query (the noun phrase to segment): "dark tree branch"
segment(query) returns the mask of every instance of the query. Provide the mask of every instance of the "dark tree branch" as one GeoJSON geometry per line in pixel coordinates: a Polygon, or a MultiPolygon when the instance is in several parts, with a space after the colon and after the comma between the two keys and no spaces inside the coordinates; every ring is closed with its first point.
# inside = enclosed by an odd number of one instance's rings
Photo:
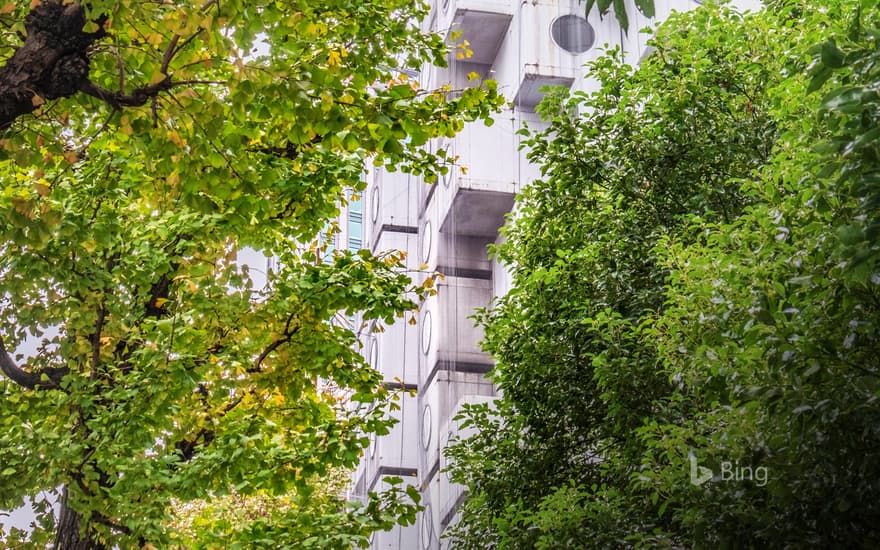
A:
{"type": "Polygon", "coordinates": [[[7,377],[20,386],[27,389],[51,389],[60,387],[60,380],[69,372],[67,368],[50,368],[37,372],[30,372],[18,366],[7,351],[4,343],[2,337],[0,337],[0,369],[7,377]],[[44,374],[49,380],[43,379],[44,374]]]}
{"type": "Polygon", "coordinates": [[[297,332],[298,327],[291,332],[285,334],[272,342],[267,346],[254,363],[255,364],[246,371],[249,373],[259,373],[262,369],[262,364],[269,355],[283,345],[291,341],[293,335],[297,332]]]}
{"type": "Polygon", "coordinates": [[[296,144],[288,142],[279,146],[264,146],[253,149],[254,152],[265,154],[287,160],[295,160],[299,157],[303,150],[316,146],[322,142],[321,136],[316,136],[309,141],[303,144],[296,144]]]}
{"type": "Polygon", "coordinates": [[[90,81],[85,80],[80,83],[79,91],[103,101],[118,111],[124,107],[137,107],[142,106],[162,92],[170,89],[178,84],[173,83],[170,78],[167,77],[162,80],[154,84],[138,88],[127,94],[119,92],[115,92],[96,85],[90,81]]]}
{"type": "Polygon", "coordinates": [[[99,27],[96,32],[83,32],[86,21],[84,7],[79,3],[63,4],[61,0],[45,0],[40,4],[34,7],[25,19],[26,34],[23,43],[0,70],[0,130],[9,127],[18,117],[33,112],[43,101],[73,96],[88,79],[89,67],[88,52],[93,43],[106,35],[103,25],[107,18],[103,16],[94,21],[99,27]]]}
{"type": "MultiPolygon", "coordinates": [[[[0,70],[0,130],[6,129],[20,116],[34,112],[44,101],[72,96],[80,92],[99,99],[117,110],[127,107],[138,107],[154,100],[163,92],[177,86],[200,84],[223,84],[219,82],[199,81],[172,81],[168,71],[171,60],[198,33],[181,42],[181,36],[175,35],[165,52],[161,64],[161,73],[166,76],[161,81],[137,88],[128,93],[124,91],[124,69],[119,57],[120,73],[119,91],[112,91],[97,85],[89,80],[90,48],[107,34],[103,27],[108,17],[102,15],[95,20],[99,30],[87,33],[83,29],[87,22],[84,9],[81,3],[64,4],[62,0],[44,0],[26,16],[24,41],[0,70]]],[[[203,7],[204,11],[216,2],[211,0],[203,7]]]]}

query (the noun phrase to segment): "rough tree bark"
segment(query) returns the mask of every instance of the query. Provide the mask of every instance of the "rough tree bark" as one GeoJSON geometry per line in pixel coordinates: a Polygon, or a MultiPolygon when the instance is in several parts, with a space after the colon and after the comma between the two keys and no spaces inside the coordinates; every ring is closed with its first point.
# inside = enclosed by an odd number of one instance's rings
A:
{"type": "Polygon", "coordinates": [[[26,36],[23,43],[0,70],[0,130],[9,127],[19,116],[33,112],[43,101],[75,95],[88,81],[89,67],[88,51],[93,43],[105,35],[102,25],[105,18],[98,18],[99,30],[90,33],[83,30],[86,23],[85,11],[80,3],[62,4],[61,0],[47,0],[34,7],[25,19],[26,36]]]}
{"type": "MultiPolygon", "coordinates": [[[[105,545],[87,536],[83,537],[80,532],[82,524],[81,516],[68,506],[68,490],[65,485],[62,492],[62,497],[59,503],[59,514],[56,526],[54,550],[105,550],[105,545]]],[[[59,382],[68,369],[53,369],[48,373],[32,372],[26,368],[19,367],[6,350],[2,337],[0,337],[0,370],[10,379],[24,388],[35,390],[44,390],[58,387],[59,382]]]]}
{"type": "Polygon", "coordinates": [[[68,492],[67,487],[64,487],[61,501],[59,504],[59,513],[58,522],[56,528],[56,536],[54,550],[106,550],[106,546],[88,536],[82,536],[80,531],[81,527],[81,516],[69,507],[68,502],[68,492]]]}

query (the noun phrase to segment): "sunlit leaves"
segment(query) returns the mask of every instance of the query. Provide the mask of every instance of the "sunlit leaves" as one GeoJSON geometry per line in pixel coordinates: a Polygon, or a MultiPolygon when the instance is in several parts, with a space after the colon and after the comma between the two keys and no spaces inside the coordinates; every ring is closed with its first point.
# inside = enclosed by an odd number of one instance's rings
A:
{"type": "MultiPolygon", "coordinates": [[[[363,169],[368,162],[436,177],[446,157],[422,149],[431,138],[454,135],[468,121],[487,118],[503,103],[491,81],[452,97],[445,91],[424,90],[403,71],[447,60],[447,47],[439,35],[423,35],[417,26],[428,7],[407,1],[257,3],[249,2],[88,2],[89,28],[102,13],[108,33],[90,52],[89,82],[104,91],[50,101],[34,97],[35,113],[21,117],[0,136],[0,214],[2,311],[0,332],[9,350],[33,336],[42,343],[25,368],[33,372],[68,371],[56,390],[23,390],[3,378],[0,406],[1,507],[16,506],[22,497],[65,484],[90,536],[125,547],[143,539],[157,547],[211,545],[229,536],[241,547],[346,547],[364,542],[372,530],[412,521],[415,507],[403,490],[369,497],[363,506],[346,506],[335,492],[310,500],[317,487],[355,465],[370,433],[388,433],[390,394],[360,354],[358,335],[370,322],[391,323],[434,289],[413,285],[400,271],[400,254],[327,253],[319,242],[341,203],[364,188],[363,169]],[[175,533],[169,518],[172,502],[221,503],[227,494],[259,501],[286,498],[254,521],[227,525],[207,514],[195,532],[175,533]],[[265,251],[278,264],[241,266],[236,251],[248,246],[265,251]]],[[[0,38],[10,52],[20,44],[21,21],[30,7],[24,2],[0,7],[9,31],[0,38]]]]}

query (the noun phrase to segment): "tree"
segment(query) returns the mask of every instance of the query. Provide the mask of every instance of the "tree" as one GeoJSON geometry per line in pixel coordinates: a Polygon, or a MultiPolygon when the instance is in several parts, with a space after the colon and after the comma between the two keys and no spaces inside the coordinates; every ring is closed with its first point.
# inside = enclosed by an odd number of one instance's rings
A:
{"type": "Polygon", "coordinates": [[[387,431],[388,392],[356,351],[356,330],[331,321],[339,311],[387,323],[414,307],[421,294],[398,269],[401,255],[337,252],[329,265],[317,237],[347,198],[361,190],[365,161],[435,177],[448,160],[420,149],[432,137],[453,135],[468,120],[487,117],[500,101],[491,82],[448,99],[446,92],[423,90],[400,69],[445,62],[444,37],[420,33],[416,22],[427,13],[424,4],[401,0],[256,3],[236,0],[197,2],[33,1],[0,6],[6,62],[0,70],[0,224],[2,312],[0,319],[0,426],[0,508],[16,507],[27,496],[61,487],[59,520],[46,509],[31,544],[54,540],[58,549],[170,546],[178,535],[169,521],[176,507],[231,495],[289,499],[272,518],[234,529],[239,547],[347,547],[365,540],[372,530],[412,520],[415,509],[397,493],[374,497],[361,509],[349,510],[336,494],[309,499],[328,476],[356,463],[369,433],[387,431]],[[254,287],[247,268],[235,264],[235,251],[250,245],[278,259],[263,288],[254,287]],[[39,340],[39,352],[25,361],[11,355],[29,337],[39,340]],[[340,393],[347,392],[359,409],[340,407],[340,393]]]}
{"type": "Polygon", "coordinates": [[[878,544],[878,483],[877,331],[880,324],[877,278],[876,121],[876,2],[779,0],[758,14],[743,16],[711,4],[670,18],[653,37],[654,52],[637,70],[621,65],[612,54],[590,66],[601,87],[595,94],[559,94],[541,107],[552,127],[528,136],[532,159],[541,163],[545,177],[523,193],[497,253],[514,270],[512,291],[482,316],[502,395],[494,406],[471,406],[462,420],[482,430],[451,448],[452,478],[466,485],[470,495],[454,535],[456,547],[539,548],[687,547],[702,548],[868,548],[878,544]]]}
{"type": "MultiPolygon", "coordinates": [[[[626,0],[586,0],[585,7],[585,13],[589,14],[593,7],[596,6],[600,16],[606,16],[613,6],[614,16],[627,33],[629,29],[629,18],[626,6],[626,0]]],[[[637,9],[646,17],[653,18],[655,14],[655,5],[653,0],[634,0],[637,9]]]]}

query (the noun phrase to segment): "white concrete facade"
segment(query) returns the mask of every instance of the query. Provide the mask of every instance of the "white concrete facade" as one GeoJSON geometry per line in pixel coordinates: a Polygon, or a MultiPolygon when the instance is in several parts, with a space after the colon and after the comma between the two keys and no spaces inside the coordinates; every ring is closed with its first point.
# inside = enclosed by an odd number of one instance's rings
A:
{"type": "MultiPolygon", "coordinates": [[[[463,403],[491,400],[496,391],[486,377],[492,366],[491,358],[478,347],[483,333],[469,316],[509,288],[510,280],[504,268],[488,258],[486,246],[499,240],[498,232],[520,189],[541,175],[526,159],[517,132],[525,124],[534,129],[544,125],[534,111],[544,85],[561,85],[590,92],[593,85],[583,65],[601,55],[606,47],[621,47],[629,64],[637,64],[645,52],[648,36],[637,31],[667,17],[672,10],[690,10],[700,3],[694,0],[655,0],[658,15],[652,22],[637,12],[633,0],[626,0],[632,28],[626,35],[611,14],[601,19],[594,10],[584,21],[584,5],[577,0],[431,0],[432,12],[423,29],[467,41],[474,55],[462,61],[451,56],[448,69],[426,68],[419,81],[428,89],[450,84],[455,89],[471,85],[467,75],[475,71],[481,78],[497,80],[500,90],[511,103],[490,128],[480,123],[469,124],[456,138],[439,140],[430,147],[449,149],[458,157],[457,164],[443,180],[430,186],[413,176],[373,169],[364,196],[364,235],[367,247],[375,251],[396,249],[408,252],[408,268],[415,270],[422,264],[447,276],[438,286],[438,295],[428,300],[419,313],[416,326],[401,322],[371,335],[364,352],[389,383],[412,391],[415,396],[402,398],[397,427],[388,435],[373,441],[355,475],[354,498],[381,487],[385,476],[399,476],[420,487],[424,508],[415,526],[375,534],[370,548],[386,550],[438,550],[452,547],[442,537],[464,495],[461,488],[451,484],[443,471],[447,463],[442,450],[450,439],[464,435],[454,418],[463,403]]],[[[738,5],[757,8],[758,0],[743,0],[738,5]]]]}

